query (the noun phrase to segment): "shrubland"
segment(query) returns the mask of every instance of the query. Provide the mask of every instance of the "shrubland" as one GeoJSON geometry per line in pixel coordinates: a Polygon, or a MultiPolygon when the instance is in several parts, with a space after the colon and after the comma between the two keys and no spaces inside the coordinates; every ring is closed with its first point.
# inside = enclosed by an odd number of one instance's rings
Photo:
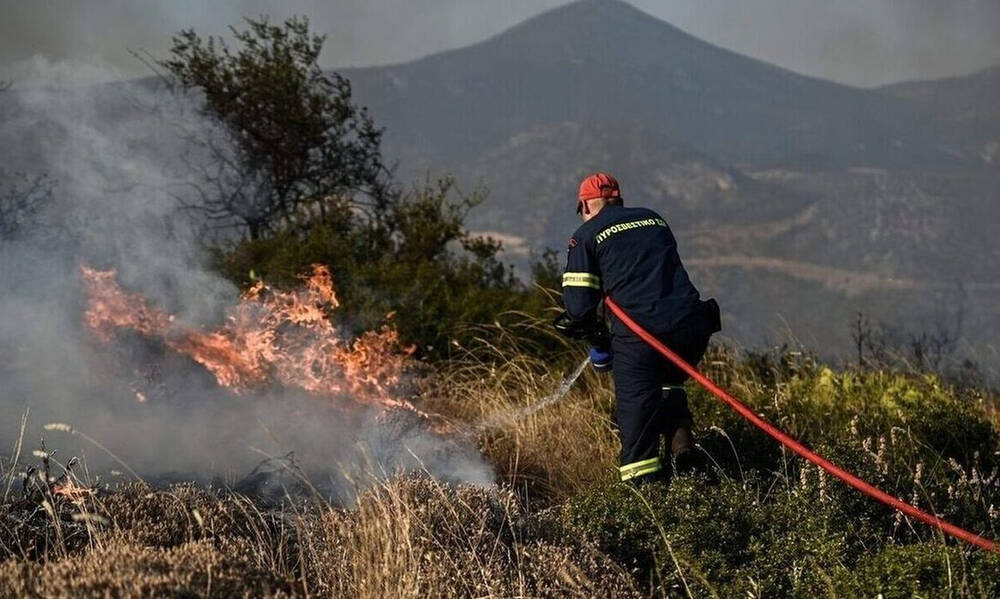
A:
{"type": "MultiPolygon", "coordinates": [[[[617,446],[611,416],[613,391],[607,378],[587,371],[563,399],[537,412],[517,411],[553,391],[581,352],[554,338],[550,345],[533,340],[543,323],[521,316],[437,365],[422,383],[420,407],[440,415],[452,425],[449,433],[475,442],[497,471],[496,487],[449,486],[416,474],[364,482],[355,506],[336,506],[315,495],[295,496],[275,504],[228,489],[182,485],[159,489],[138,482],[100,488],[77,503],[44,491],[21,494],[18,473],[3,465],[12,489],[2,507],[1,585],[12,596],[132,596],[159,595],[232,596],[703,597],[1000,597],[1000,556],[963,545],[868,499],[782,449],[707,394],[690,387],[701,447],[709,454],[718,481],[696,476],[638,488],[614,481],[617,446]]],[[[1000,429],[993,394],[949,385],[930,374],[828,368],[804,352],[781,349],[753,354],[715,345],[703,363],[706,371],[757,411],[825,455],[893,494],[970,530],[995,539],[1000,531],[1000,429]]]]}

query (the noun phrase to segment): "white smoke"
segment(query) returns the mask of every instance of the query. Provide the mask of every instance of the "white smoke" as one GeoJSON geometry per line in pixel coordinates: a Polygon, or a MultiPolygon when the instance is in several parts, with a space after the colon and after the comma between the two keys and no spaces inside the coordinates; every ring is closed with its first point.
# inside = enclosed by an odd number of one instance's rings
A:
{"type": "Polygon", "coordinates": [[[199,220],[178,210],[178,199],[197,185],[189,134],[213,131],[190,102],[167,93],[154,79],[127,83],[94,83],[114,79],[115,73],[93,64],[84,67],[34,60],[30,85],[0,92],[0,193],[4,193],[16,171],[31,176],[47,173],[55,183],[55,201],[39,226],[16,240],[0,241],[0,411],[0,446],[12,447],[17,435],[19,415],[29,412],[28,448],[42,438],[65,459],[80,454],[95,474],[123,468],[79,435],[41,429],[48,422],[62,422],[94,438],[144,478],[240,481],[265,457],[290,454],[313,483],[344,499],[350,496],[351,481],[362,482],[371,475],[419,468],[444,479],[485,484],[492,480],[492,472],[474,449],[444,441],[401,416],[388,417],[349,403],[338,405],[284,389],[251,397],[237,397],[217,388],[212,378],[187,359],[164,354],[162,348],[136,337],[112,349],[96,346],[80,327],[83,302],[77,269],[80,264],[117,269],[122,287],[141,293],[183,321],[196,325],[217,322],[224,308],[238,301],[238,289],[210,270],[199,220]],[[136,402],[135,390],[149,362],[168,372],[157,373],[166,392],[143,403],[136,402]]]}

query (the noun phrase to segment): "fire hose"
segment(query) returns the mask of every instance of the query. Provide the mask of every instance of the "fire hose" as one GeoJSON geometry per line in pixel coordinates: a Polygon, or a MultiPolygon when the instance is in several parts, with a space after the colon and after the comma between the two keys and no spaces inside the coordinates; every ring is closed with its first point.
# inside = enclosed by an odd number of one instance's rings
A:
{"type": "Polygon", "coordinates": [[[638,324],[609,297],[605,297],[605,302],[609,309],[627,326],[644,341],[676,365],[707,390],[728,405],[745,419],[796,454],[821,468],[867,496],[942,531],[947,534],[983,549],[1000,553],[1000,545],[993,541],[963,529],[890,495],[860,478],[846,471],[812,451],[756,414],[744,404],[729,394],[693,367],[638,324]]]}

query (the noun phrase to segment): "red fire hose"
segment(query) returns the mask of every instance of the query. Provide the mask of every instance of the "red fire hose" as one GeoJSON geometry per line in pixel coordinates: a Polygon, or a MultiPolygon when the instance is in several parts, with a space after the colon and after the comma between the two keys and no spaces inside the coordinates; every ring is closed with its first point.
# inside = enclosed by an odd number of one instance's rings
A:
{"type": "Polygon", "coordinates": [[[1000,553],[1000,545],[990,540],[953,525],[919,509],[888,494],[823,458],[760,417],[745,405],[730,395],[672,351],[633,320],[608,296],[605,301],[610,310],[637,335],[680,368],[701,385],[732,408],[747,420],[801,457],[813,463],[866,495],[879,501],[911,517],[921,521],[961,540],[984,549],[1000,553]]]}

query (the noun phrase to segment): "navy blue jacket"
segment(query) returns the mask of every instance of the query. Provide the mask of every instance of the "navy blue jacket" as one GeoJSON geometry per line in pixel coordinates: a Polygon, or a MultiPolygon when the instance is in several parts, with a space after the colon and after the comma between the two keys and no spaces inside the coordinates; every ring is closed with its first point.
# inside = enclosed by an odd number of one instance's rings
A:
{"type": "MultiPolygon", "coordinates": [[[[604,295],[609,295],[634,319],[651,333],[658,336],[668,333],[685,317],[699,310],[700,302],[699,292],[692,284],[679,258],[676,241],[665,220],[655,212],[646,208],[606,205],[596,216],[581,225],[570,240],[566,269],[562,281],[564,307],[574,320],[593,319],[604,295]]],[[[623,323],[612,317],[612,332],[616,335],[631,335],[623,323]]]]}

